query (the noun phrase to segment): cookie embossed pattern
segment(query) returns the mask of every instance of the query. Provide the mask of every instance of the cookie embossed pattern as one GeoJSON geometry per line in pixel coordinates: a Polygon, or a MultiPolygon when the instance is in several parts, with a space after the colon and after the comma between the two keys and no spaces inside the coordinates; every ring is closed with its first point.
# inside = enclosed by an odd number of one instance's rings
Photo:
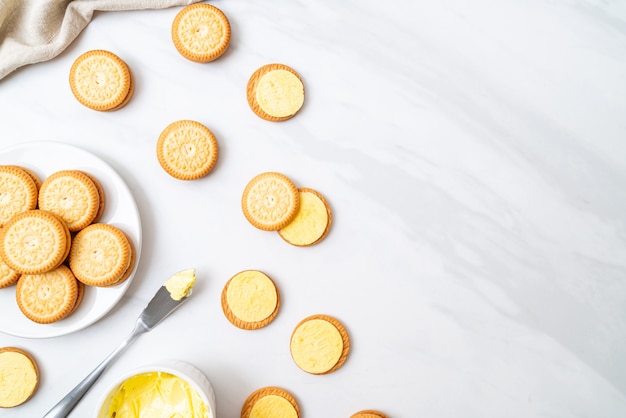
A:
{"type": "Polygon", "coordinates": [[[132,74],[126,62],[111,51],[103,50],[90,50],[77,57],[70,70],[69,81],[71,90],[78,102],[90,109],[100,111],[111,111],[119,109],[128,103],[134,91],[134,84],[132,74]]]}

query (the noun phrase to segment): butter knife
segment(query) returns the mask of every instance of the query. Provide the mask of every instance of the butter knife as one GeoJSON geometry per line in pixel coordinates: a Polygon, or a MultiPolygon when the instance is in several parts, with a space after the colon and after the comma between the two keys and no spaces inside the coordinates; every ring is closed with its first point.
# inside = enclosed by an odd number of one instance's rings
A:
{"type": "Polygon", "coordinates": [[[134,328],[127,338],[110,354],[88,375],[51,409],[46,414],[43,418],[65,418],[74,408],[113,361],[140,335],[151,330],[164,319],[187,300],[192,291],[190,286],[184,293],[179,295],[169,292],[168,287],[172,289],[177,286],[171,287],[167,284],[173,281],[172,280],[182,276],[193,276],[193,280],[192,287],[195,282],[195,274],[193,269],[188,269],[174,274],[156,293],[137,319],[134,328]]]}

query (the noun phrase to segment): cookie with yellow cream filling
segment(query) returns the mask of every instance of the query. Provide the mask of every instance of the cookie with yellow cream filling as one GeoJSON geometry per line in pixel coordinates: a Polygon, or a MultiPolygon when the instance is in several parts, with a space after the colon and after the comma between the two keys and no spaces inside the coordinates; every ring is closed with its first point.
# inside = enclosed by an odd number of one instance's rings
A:
{"type": "Polygon", "coordinates": [[[351,416],[350,418],[388,418],[388,416],[387,415],[375,410],[364,410],[356,413],[351,416]]]}
{"type": "Polygon", "coordinates": [[[276,122],[290,119],[298,113],[303,105],[304,101],[304,84],[299,74],[292,68],[286,65],[278,63],[274,63],[265,65],[257,69],[250,77],[247,85],[247,101],[252,111],[258,116],[263,119],[276,122]]]}
{"type": "Polygon", "coordinates": [[[283,174],[275,172],[266,172],[258,175],[251,179],[244,189],[242,196],[242,208],[244,215],[249,222],[258,229],[269,231],[279,230],[291,222],[295,217],[298,211],[300,204],[300,195],[294,183],[288,177],[283,174]]]}
{"type": "Polygon", "coordinates": [[[241,412],[241,418],[300,418],[300,409],[298,403],[291,393],[281,388],[275,387],[264,387],[253,392],[245,401],[241,412]]]}
{"type": "Polygon", "coordinates": [[[234,325],[242,329],[253,330],[267,326],[277,315],[280,303],[280,296],[277,287],[271,278],[263,272],[256,270],[247,270],[238,273],[229,279],[222,291],[221,302],[223,311],[227,319],[234,325]]]}
{"type": "Polygon", "coordinates": [[[21,349],[14,347],[2,347],[0,350],[0,408],[11,408],[22,404],[29,400],[35,392],[39,383],[39,373],[36,361],[29,353],[21,349]]]}
{"type": "Polygon", "coordinates": [[[287,225],[278,231],[279,235],[287,242],[296,246],[311,246],[321,241],[328,234],[332,220],[332,214],[330,206],[325,198],[318,192],[312,189],[306,188],[299,188],[300,200],[300,205],[299,210],[294,219],[287,225]]]}
{"type": "Polygon", "coordinates": [[[312,315],[301,321],[295,328],[292,334],[290,344],[291,356],[298,367],[304,371],[313,374],[327,374],[335,371],[343,365],[346,360],[350,350],[350,340],[347,332],[342,323],[335,318],[327,315],[312,315]]]}

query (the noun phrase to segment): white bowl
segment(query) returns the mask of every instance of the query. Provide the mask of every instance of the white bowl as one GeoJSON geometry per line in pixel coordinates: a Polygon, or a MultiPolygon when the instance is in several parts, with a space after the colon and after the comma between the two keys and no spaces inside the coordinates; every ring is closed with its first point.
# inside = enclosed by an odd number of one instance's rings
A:
{"type": "Polygon", "coordinates": [[[136,375],[151,372],[165,372],[178,377],[186,381],[199,395],[207,406],[208,410],[208,418],[216,418],[216,403],[214,391],[210,382],[204,374],[194,366],[183,361],[177,360],[166,360],[161,362],[153,364],[149,364],[132,370],[124,374],[114,381],[107,389],[98,403],[98,407],[94,416],[97,418],[108,418],[105,414],[110,402],[125,381],[130,378],[136,375]]]}

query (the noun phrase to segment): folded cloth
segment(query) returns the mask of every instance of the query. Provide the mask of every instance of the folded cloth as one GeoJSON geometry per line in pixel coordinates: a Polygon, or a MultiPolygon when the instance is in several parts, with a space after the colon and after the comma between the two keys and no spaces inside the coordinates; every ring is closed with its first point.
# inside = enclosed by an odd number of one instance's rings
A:
{"type": "Polygon", "coordinates": [[[158,9],[195,3],[200,0],[0,0],[0,80],[18,68],[27,65],[50,60],[62,52],[90,22],[95,11],[115,11],[149,9],[158,9]]]}

